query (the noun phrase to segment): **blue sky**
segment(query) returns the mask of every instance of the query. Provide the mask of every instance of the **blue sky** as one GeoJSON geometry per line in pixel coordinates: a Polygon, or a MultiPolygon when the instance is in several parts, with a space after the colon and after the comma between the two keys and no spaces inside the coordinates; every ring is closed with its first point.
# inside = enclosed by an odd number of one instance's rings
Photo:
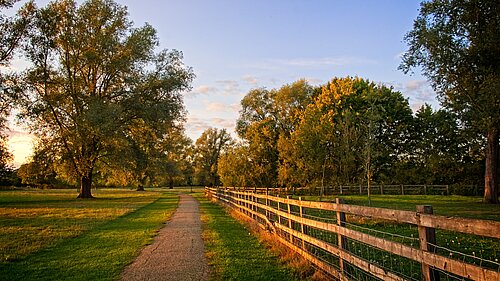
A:
{"type": "MultiPolygon", "coordinates": [[[[420,1],[414,0],[343,1],[331,0],[279,0],[198,0],[115,0],[119,3],[128,7],[130,18],[137,27],[147,22],[157,29],[161,48],[176,49],[183,51],[185,63],[193,68],[197,76],[191,91],[183,95],[188,115],[185,132],[195,141],[207,127],[226,128],[232,133],[238,114],[240,100],[250,89],[258,87],[276,88],[305,77],[313,85],[324,84],[333,77],[358,76],[391,86],[403,93],[414,110],[426,102],[437,106],[434,95],[425,78],[419,75],[406,75],[397,69],[400,62],[399,55],[407,49],[402,37],[410,30],[417,15],[420,1]]],[[[22,139],[23,133],[19,133],[17,142],[25,144],[16,154],[26,154],[28,138],[22,139]]],[[[37,5],[44,6],[48,1],[37,0],[37,5]]],[[[16,142],[11,140],[11,147],[16,148],[16,142]]],[[[20,155],[16,162],[22,161],[20,155]]]]}

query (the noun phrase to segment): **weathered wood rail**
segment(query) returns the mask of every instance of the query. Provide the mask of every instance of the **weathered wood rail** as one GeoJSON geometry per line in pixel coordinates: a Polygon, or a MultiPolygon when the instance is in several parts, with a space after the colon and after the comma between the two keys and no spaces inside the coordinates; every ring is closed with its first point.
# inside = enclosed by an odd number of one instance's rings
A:
{"type": "MultiPolygon", "coordinates": [[[[373,195],[377,194],[384,195],[420,195],[435,194],[450,195],[450,189],[449,185],[408,185],[401,184],[397,185],[372,185],[369,192],[373,195]]],[[[323,189],[324,195],[366,195],[368,192],[368,187],[365,185],[341,185],[337,186],[327,186],[323,189]]],[[[322,189],[320,187],[312,188],[306,188],[300,187],[287,190],[276,188],[267,189],[265,188],[255,188],[243,187],[238,189],[240,191],[253,191],[257,193],[266,193],[267,190],[273,194],[279,194],[285,191],[288,193],[301,194],[316,195],[320,195],[322,189]]]]}
{"type": "Polygon", "coordinates": [[[433,215],[431,206],[418,206],[416,212],[342,204],[342,199],[337,199],[336,203],[298,200],[248,192],[217,188],[205,188],[206,196],[214,200],[225,204],[254,220],[262,227],[271,230],[279,241],[301,255],[323,271],[340,280],[353,280],[352,270],[361,270],[368,273],[372,278],[386,280],[438,280],[443,273],[460,280],[500,280],[500,268],[487,268],[439,254],[436,250],[435,229],[439,229],[500,239],[500,222],[495,221],[449,217],[433,215]],[[416,247],[386,239],[345,226],[350,223],[345,216],[349,217],[360,217],[376,220],[392,221],[399,224],[412,224],[418,229],[418,241],[416,247]],[[410,277],[393,270],[374,260],[368,260],[349,249],[351,243],[357,242],[388,254],[401,257],[411,262],[420,264],[418,277],[410,277]],[[327,235],[330,239],[323,239],[310,234],[315,230],[327,235]],[[318,251],[329,254],[327,259],[319,257],[318,251]],[[318,212],[328,212],[327,216],[314,216],[318,212]]]}

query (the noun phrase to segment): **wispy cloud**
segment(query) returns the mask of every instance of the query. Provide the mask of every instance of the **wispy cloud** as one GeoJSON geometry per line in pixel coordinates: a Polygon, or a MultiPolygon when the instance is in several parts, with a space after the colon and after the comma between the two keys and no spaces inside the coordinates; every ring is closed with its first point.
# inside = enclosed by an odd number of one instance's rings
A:
{"type": "Polygon", "coordinates": [[[305,78],[305,79],[308,83],[313,84],[315,85],[324,83],[325,82],[321,79],[315,78],[310,77],[312,78],[305,78]]]}
{"type": "Polygon", "coordinates": [[[238,81],[234,80],[220,80],[216,82],[222,89],[219,90],[219,91],[222,95],[229,96],[240,94],[241,91],[240,86],[238,81]]]}
{"type": "Polygon", "coordinates": [[[185,125],[188,135],[195,140],[197,136],[201,135],[202,132],[211,127],[208,121],[206,120],[195,117],[189,117],[185,125]]]}
{"type": "Polygon", "coordinates": [[[236,125],[234,120],[230,119],[218,118],[210,118],[206,119],[194,117],[189,117],[186,124],[186,129],[187,135],[195,141],[203,132],[209,128],[223,128],[227,129],[229,133],[233,133],[236,125]]]}
{"type": "Polygon", "coordinates": [[[389,84],[393,86],[395,90],[399,91],[405,96],[409,98],[410,105],[413,110],[416,111],[423,105],[427,103],[435,107],[439,107],[438,101],[436,97],[436,94],[430,85],[428,81],[424,80],[410,80],[403,83],[398,83],[394,82],[389,84]]]}
{"type": "Polygon", "coordinates": [[[229,107],[232,111],[237,112],[238,112],[242,109],[241,104],[242,103],[237,103],[229,105],[229,107]]]}
{"type": "Polygon", "coordinates": [[[255,63],[249,66],[255,68],[271,70],[280,69],[284,67],[307,68],[335,67],[345,66],[368,65],[373,65],[379,63],[375,60],[371,59],[362,57],[346,56],[341,56],[337,57],[309,58],[301,58],[279,59],[270,59],[255,63]]]}
{"type": "Polygon", "coordinates": [[[428,87],[428,82],[424,80],[411,80],[405,83],[405,88],[410,91],[416,91],[421,90],[424,88],[428,87]]]}
{"type": "Polygon", "coordinates": [[[250,75],[246,75],[242,77],[243,80],[249,84],[253,86],[254,86],[258,85],[258,81],[256,77],[250,75]]]}
{"type": "Polygon", "coordinates": [[[228,108],[228,107],[226,104],[218,102],[205,102],[205,107],[207,111],[214,112],[226,112],[228,108]]]}
{"type": "Polygon", "coordinates": [[[213,93],[214,93],[218,90],[216,88],[208,85],[202,85],[197,87],[191,91],[187,93],[186,92],[186,97],[195,97],[199,95],[207,95],[213,93]]]}
{"type": "Polygon", "coordinates": [[[227,129],[231,129],[232,130],[235,126],[235,122],[236,121],[227,119],[219,118],[212,118],[212,120],[211,120],[213,123],[214,124],[227,129]]]}

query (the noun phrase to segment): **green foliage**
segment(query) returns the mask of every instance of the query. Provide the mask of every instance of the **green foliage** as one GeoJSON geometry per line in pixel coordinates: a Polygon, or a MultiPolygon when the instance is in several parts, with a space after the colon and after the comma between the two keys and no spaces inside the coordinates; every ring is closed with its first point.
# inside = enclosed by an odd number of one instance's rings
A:
{"type": "Polygon", "coordinates": [[[88,201],[77,201],[69,190],[60,191],[4,191],[0,193],[1,224],[0,247],[1,251],[0,272],[3,280],[116,280],[124,267],[132,261],[142,247],[150,243],[157,231],[175,210],[178,199],[175,195],[156,192],[137,193],[123,190],[100,190],[100,199],[88,201]]]}
{"type": "Polygon", "coordinates": [[[141,162],[148,155],[147,147],[155,145],[150,143],[163,136],[169,128],[182,121],[185,113],[180,92],[189,88],[194,75],[191,69],[183,65],[181,52],[175,50],[155,52],[158,42],[154,28],[147,24],[139,28],[132,28],[126,8],[112,1],[90,0],[78,6],[75,1],[61,0],[50,3],[47,7],[38,9],[33,25],[24,48],[27,59],[34,65],[26,72],[25,81],[30,90],[25,95],[21,117],[27,120],[33,132],[43,139],[43,149],[51,151],[56,158],[81,184],[80,197],[91,197],[90,188],[95,167],[117,153],[132,150],[136,159],[133,178],[142,181],[148,165],[141,162]],[[141,130],[147,132],[138,139],[141,130]]]}
{"type": "MultiPolygon", "coordinates": [[[[253,182],[253,186],[262,187],[274,187],[279,184],[278,178],[280,162],[286,162],[284,158],[280,160],[280,145],[284,148],[290,135],[300,124],[302,112],[311,101],[312,96],[316,94],[313,88],[304,80],[299,80],[289,85],[285,85],[279,89],[268,90],[264,89],[254,89],[247,94],[241,102],[242,108],[237,124],[237,131],[247,147],[245,157],[240,161],[244,161],[245,169],[252,173],[244,173],[241,177],[240,184],[253,182]]],[[[224,173],[238,174],[238,167],[228,165],[224,173]]],[[[290,161],[285,164],[294,165],[290,161]]],[[[228,178],[224,174],[222,178],[228,178]]]]}
{"type": "Polygon", "coordinates": [[[233,143],[232,139],[225,129],[208,128],[196,141],[194,149],[194,175],[198,185],[213,186],[220,185],[219,170],[219,158],[233,143]]]}
{"type": "Polygon", "coordinates": [[[500,24],[500,8],[496,0],[473,0],[441,1],[435,0],[422,3],[419,15],[414,22],[413,29],[406,35],[405,40],[410,48],[403,56],[403,60],[400,68],[406,73],[414,67],[422,67],[423,73],[430,79],[433,87],[440,96],[442,103],[456,113],[464,125],[475,131],[481,132],[488,139],[485,148],[485,185],[484,202],[499,203],[498,171],[499,149],[500,115],[500,100],[498,96],[498,89],[500,85],[500,24]]]}
{"type": "Polygon", "coordinates": [[[275,90],[254,89],[244,97],[236,129],[243,140],[241,144],[222,155],[219,166],[219,173],[224,186],[285,187],[289,188],[362,184],[367,181],[382,184],[454,184],[475,184],[481,176],[477,173],[483,156],[480,150],[484,142],[470,136],[476,136],[459,122],[456,114],[444,108],[435,112],[427,104],[414,114],[402,94],[388,87],[360,78],[334,78],[324,86],[310,87],[303,79],[275,90]]]}

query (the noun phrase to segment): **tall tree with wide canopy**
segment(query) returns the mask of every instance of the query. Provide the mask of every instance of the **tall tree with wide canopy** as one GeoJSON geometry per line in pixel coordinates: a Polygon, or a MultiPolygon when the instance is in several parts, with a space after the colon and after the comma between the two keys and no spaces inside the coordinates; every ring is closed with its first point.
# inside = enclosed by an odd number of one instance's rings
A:
{"type": "Polygon", "coordinates": [[[483,132],[487,140],[485,152],[485,177],[484,202],[499,204],[498,179],[499,142],[500,118],[500,95],[498,90],[500,86],[500,6],[496,0],[434,0],[422,2],[420,10],[420,14],[414,22],[413,29],[404,37],[410,49],[403,55],[403,60],[400,68],[407,74],[411,68],[418,66],[422,67],[424,75],[428,77],[444,105],[454,110],[465,124],[473,128],[477,128],[483,132]]]}
{"type": "Polygon", "coordinates": [[[195,176],[197,179],[198,184],[214,186],[218,186],[220,183],[220,178],[218,172],[218,165],[220,156],[233,144],[233,140],[230,135],[225,129],[207,128],[203,133],[196,141],[194,151],[195,172],[195,176]]]}
{"type": "Polygon", "coordinates": [[[116,146],[126,145],[135,126],[151,127],[154,131],[170,124],[183,120],[185,112],[180,92],[189,88],[194,75],[191,69],[183,65],[181,52],[165,50],[155,53],[158,42],[155,29],[148,24],[136,29],[128,18],[127,9],[111,0],[89,0],[78,6],[73,0],[60,0],[51,3],[46,7],[37,10],[34,23],[24,48],[26,56],[33,65],[25,73],[25,81],[29,87],[22,110],[21,117],[27,119],[33,132],[44,139],[45,147],[49,147],[60,160],[66,163],[80,183],[79,198],[90,198],[93,172],[98,162],[116,151],[116,146]]]}

